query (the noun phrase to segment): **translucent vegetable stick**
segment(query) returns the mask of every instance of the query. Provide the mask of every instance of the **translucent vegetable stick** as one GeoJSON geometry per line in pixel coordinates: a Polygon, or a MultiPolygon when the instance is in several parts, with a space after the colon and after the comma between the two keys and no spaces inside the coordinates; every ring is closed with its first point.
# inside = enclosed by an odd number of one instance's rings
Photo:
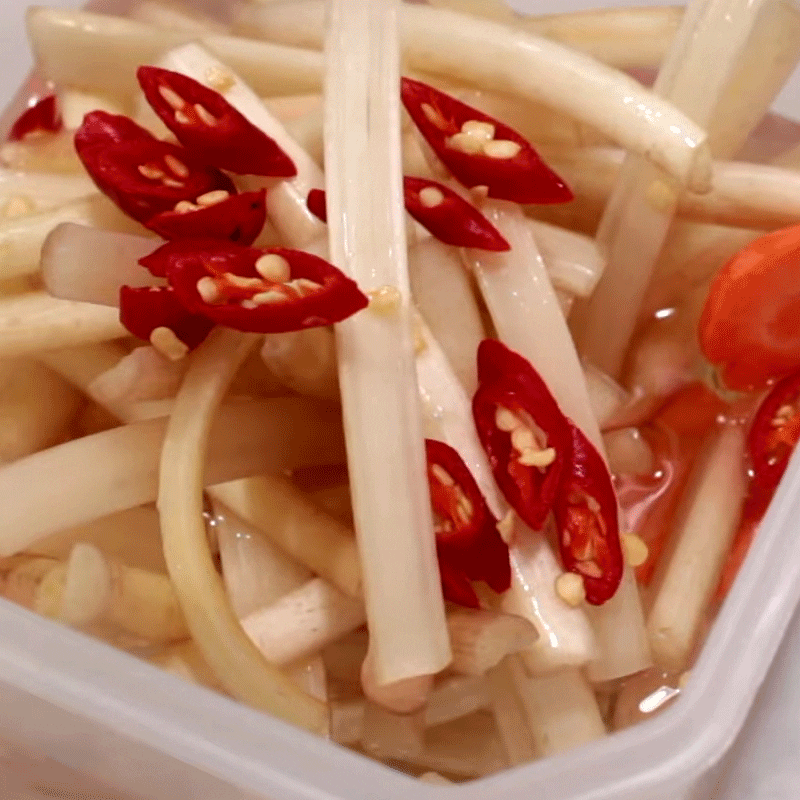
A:
{"type": "Polygon", "coordinates": [[[594,694],[578,670],[568,670],[546,676],[529,677],[519,663],[511,659],[509,663],[513,680],[526,713],[526,719],[532,735],[537,756],[544,757],[556,754],[603,737],[606,731],[594,694]]]}
{"type": "MultiPolygon", "coordinates": [[[[28,12],[27,26],[30,42],[41,77],[56,84],[121,96],[132,95],[138,91],[135,75],[138,65],[155,63],[167,50],[198,38],[194,34],[170,30],[118,17],[66,9],[33,8],[28,12]]],[[[322,60],[319,53],[217,34],[200,37],[200,43],[244,78],[262,96],[298,93],[317,90],[321,82],[322,60]]]]}
{"type": "Polygon", "coordinates": [[[685,505],[674,532],[676,546],[669,559],[665,560],[662,574],[656,577],[658,587],[647,624],[652,648],[658,664],[667,670],[678,672],[686,668],[692,655],[709,601],[717,584],[723,563],[737,526],[746,480],[743,466],[744,432],[740,425],[728,425],[713,437],[704,456],[699,461],[684,500],[685,505]]]}
{"type": "Polygon", "coordinates": [[[402,760],[413,757],[419,757],[424,750],[424,723],[422,710],[411,713],[394,713],[375,703],[367,702],[365,706],[360,741],[361,748],[372,757],[383,760],[393,758],[402,760]]]}
{"type": "MultiPolygon", "coordinates": [[[[157,489],[158,456],[164,436],[165,420],[160,419],[131,424],[69,442],[32,455],[0,468],[0,492],[6,500],[0,526],[0,555],[9,555],[32,546],[40,539],[60,530],[128,508],[154,501],[157,489]],[[59,504],[51,502],[57,491],[59,504]]],[[[312,400],[278,398],[267,401],[231,401],[223,405],[214,425],[208,457],[207,481],[217,483],[248,475],[294,468],[302,464],[338,463],[344,456],[336,413],[312,400]],[[326,430],[326,437],[319,437],[318,430],[326,430]]]]}
{"type": "MultiPolygon", "coordinates": [[[[581,350],[587,359],[613,377],[617,376],[640,310],[642,300],[674,213],[679,189],[664,171],[640,158],[630,157],[625,163],[598,230],[598,240],[608,251],[608,266],[595,292],[578,319],[576,329],[581,350]]],[[[689,5],[678,34],[660,71],[654,88],[701,124],[710,124],[716,108],[732,77],[753,29],[764,0],[694,0],[689,5]]],[[[731,155],[717,151],[718,156],[731,155]]]]}
{"type": "MultiPolygon", "coordinates": [[[[104,95],[79,91],[71,88],[61,87],[56,93],[58,105],[61,113],[64,127],[70,134],[80,127],[86,114],[93,111],[101,110],[111,114],[126,114],[128,110],[127,103],[121,102],[104,95]]],[[[96,191],[94,184],[86,175],[81,175],[74,178],[87,180],[89,186],[96,191]]]]}
{"type": "Polygon", "coordinates": [[[35,543],[35,552],[40,555],[63,560],[67,558],[72,547],[78,541],[93,545],[101,550],[109,557],[130,566],[153,572],[166,573],[161,544],[159,519],[155,508],[149,505],[135,507],[98,519],[86,524],[58,532],[35,543]]]}
{"type": "Polygon", "coordinates": [[[293,178],[276,182],[253,176],[242,178],[243,185],[250,189],[269,187],[266,201],[269,218],[280,234],[294,247],[303,247],[326,236],[325,225],[307,208],[306,199],[311,188],[323,188],[323,177],[320,169],[305,151],[291,138],[277,118],[268,111],[257,94],[249,87],[227,66],[214,58],[197,44],[188,44],[167,53],[161,62],[162,66],[189,76],[201,82],[208,83],[208,75],[224,74],[225,78],[217,90],[238,110],[256,126],[277,142],[294,163],[297,173],[293,178]]]}
{"type": "Polygon", "coordinates": [[[119,321],[117,309],[86,303],[57,299],[44,292],[35,291],[9,297],[0,297],[0,358],[40,353],[61,348],[113,340],[127,333],[119,321]]]}
{"type": "Polygon", "coordinates": [[[56,443],[78,411],[80,399],[76,391],[55,373],[43,365],[29,359],[18,359],[11,365],[12,373],[0,389],[0,463],[12,461],[56,443]]]}
{"type": "Polygon", "coordinates": [[[533,740],[526,719],[526,713],[516,689],[508,662],[509,658],[487,673],[487,678],[491,701],[490,705],[501,741],[505,749],[509,766],[515,766],[532,761],[536,756],[533,740]]]}
{"type": "Polygon", "coordinates": [[[22,141],[7,142],[0,147],[0,161],[6,168],[14,170],[51,173],[59,175],[67,175],[72,177],[85,175],[85,171],[75,151],[72,132],[65,130],[43,137],[29,137],[22,141]]]}
{"type": "Polygon", "coordinates": [[[205,661],[196,646],[190,640],[169,646],[156,655],[147,659],[150,663],[176,676],[188,681],[199,684],[221,692],[223,688],[216,676],[205,661]]]}
{"type": "Polygon", "coordinates": [[[214,510],[213,527],[219,545],[223,579],[233,609],[240,621],[259,608],[270,605],[284,595],[302,585],[312,577],[312,573],[277,547],[262,531],[247,523],[217,501],[211,501],[214,510]]]}
{"type": "Polygon", "coordinates": [[[642,8],[613,8],[517,18],[515,24],[522,29],[575,48],[601,61],[621,69],[657,68],[661,62],[679,26],[683,13],[683,8],[672,6],[658,6],[642,8]]]}
{"type": "Polygon", "coordinates": [[[265,336],[260,355],[272,374],[286,386],[301,394],[338,401],[339,397],[338,375],[336,357],[335,339],[332,331],[327,328],[318,327],[299,331],[265,336]]]}
{"type": "Polygon", "coordinates": [[[352,532],[343,524],[333,519],[319,509],[295,486],[286,478],[266,475],[213,486],[211,490],[214,496],[243,519],[262,531],[278,546],[317,575],[325,577],[341,590],[354,598],[361,595],[361,568],[352,532]]]}
{"type": "MultiPolygon", "coordinates": [[[[585,122],[632,151],[644,155],[695,190],[701,191],[709,189],[710,159],[703,131],[692,121],[631,78],[577,52],[528,33],[510,30],[504,25],[422,5],[405,4],[402,10],[402,30],[404,51],[409,67],[452,76],[491,90],[512,92],[545,104],[585,122]],[[497,64],[507,67],[499,71],[497,64]]],[[[239,9],[239,20],[257,29],[269,38],[295,44],[320,46],[323,27],[323,4],[317,0],[301,0],[292,4],[242,5],[239,9]]]]}
{"type": "Polygon", "coordinates": [[[41,251],[47,237],[54,228],[62,223],[74,223],[116,231],[143,232],[142,227],[119,212],[108,199],[96,195],[74,200],[61,205],[0,223],[0,279],[32,274],[38,271],[41,251]]]}
{"type": "Polygon", "coordinates": [[[38,612],[73,625],[86,626],[101,622],[106,622],[127,633],[150,641],[167,643],[187,639],[189,634],[184,617],[169,579],[166,575],[147,571],[110,560],[95,545],[79,542],[73,548],[65,565],[53,568],[43,579],[38,588],[34,607],[38,612]]]}
{"type": "Polygon", "coordinates": [[[472,394],[477,387],[476,354],[478,345],[485,335],[482,321],[468,276],[455,249],[431,238],[410,248],[408,252],[408,263],[414,302],[437,340],[446,354],[447,359],[467,392],[472,394]]]}
{"type": "Polygon", "coordinates": [[[737,152],[770,107],[772,102],[794,70],[800,57],[800,9],[790,0],[771,0],[763,6],[753,27],[750,38],[736,65],[735,70],[720,100],[708,125],[709,145],[714,153],[724,158],[737,152]]]}
{"type": "MultiPolygon", "coordinates": [[[[710,192],[701,195],[685,192],[678,197],[676,212],[679,217],[701,222],[740,227],[772,229],[793,224],[800,215],[800,178],[795,170],[771,166],[731,161],[715,161],[713,167],[713,186],[710,192]]],[[[624,157],[624,152],[613,148],[578,148],[568,152],[554,151],[548,162],[566,181],[576,196],[598,205],[605,202],[611,193],[624,157]]],[[[543,248],[546,240],[540,237],[540,243],[543,248]]]]}
{"type": "Polygon", "coordinates": [[[185,374],[187,366],[186,359],[172,361],[166,358],[152,346],[139,346],[121,358],[109,369],[100,374],[87,385],[87,392],[92,399],[109,409],[118,408],[122,419],[126,419],[131,405],[142,401],[163,400],[174,396],[177,392],[185,374]]]}
{"type": "Polygon", "coordinates": [[[119,303],[120,286],[125,285],[136,287],[157,285],[163,283],[138,264],[139,259],[149,254],[162,244],[161,240],[129,233],[112,232],[81,224],[65,222],[53,227],[44,241],[41,251],[41,269],[45,287],[53,297],[118,307],[119,303]]]}
{"type": "Polygon", "coordinates": [[[242,629],[233,611],[208,549],[202,512],[203,466],[212,426],[212,417],[237,369],[257,342],[255,337],[217,328],[196,352],[167,429],[162,450],[158,500],[167,566],[194,641],[222,684],[234,697],[295,724],[323,733],[327,726],[325,705],[299,690],[293,681],[264,659],[242,629]]]}
{"type": "Polygon", "coordinates": [[[62,175],[34,172],[22,172],[0,167],[0,207],[8,215],[8,204],[14,200],[21,200],[28,204],[31,211],[44,211],[97,192],[96,187],[86,175],[62,175]]]}
{"type": "Polygon", "coordinates": [[[381,313],[368,309],[336,327],[350,479],[370,633],[370,656],[378,686],[439,672],[451,659],[435,548],[414,365],[401,181],[398,52],[395,3],[332,0],[326,46],[325,124],[326,128],[325,161],[331,259],[368,291],[390,285],[397,296],[397,305],[381,313]]]}
{"type": "Polygon", "coordinates": [[[284,666],[298,660],[318,654],[323,647],[364,624],[366,618],[363,601],[343,593],[332,584],[320,578],[313,578],[269,605],[256,609],[242,619],[242,627],[266,659],[275,664],[284,666]]]}
{"type": "Polygon", "coordinates": [[[162,2],[158,0],[139,0],[129,12],[129,18],[163,29],[180,31],[195,35],[201,35],[207,33],[225,33],[228,29],[220,22],[202,13],[198,10],[170,2],[162,2]]]}

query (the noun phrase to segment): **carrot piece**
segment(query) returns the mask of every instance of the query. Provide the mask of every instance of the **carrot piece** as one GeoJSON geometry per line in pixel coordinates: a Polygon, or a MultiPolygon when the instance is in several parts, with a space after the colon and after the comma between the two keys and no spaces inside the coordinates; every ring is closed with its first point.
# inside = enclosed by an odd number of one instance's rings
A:
{"type": "Polygon", "coordinates": [[[749,390],[764,388],[771,380],[800,368],[800,230],[800,224],[760,237],[742,249],[719,271],[711,285],[699,326],[700,346],[708,360],[718,366],[722,378],[730,389],[749,390]]]}

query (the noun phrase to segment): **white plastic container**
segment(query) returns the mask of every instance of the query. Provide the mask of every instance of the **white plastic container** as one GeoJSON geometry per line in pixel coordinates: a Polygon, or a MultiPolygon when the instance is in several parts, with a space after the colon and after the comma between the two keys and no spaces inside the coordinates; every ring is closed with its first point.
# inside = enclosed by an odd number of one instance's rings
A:
{"type": "MultiPolygon", "coordinates": [[[[174,677],[111,648],[0,600],[0,799],[31,800],[53,796],[93,800],[426,800],[447,792],[468,800],[708,800],[720,796],[710,788],[716,784],[718,765],[740,731],[800,599],[800,538],[796,532],[800,511],[800,456],[796,454],[739,578],[711,632],[684,696],[657,718],[575,751],[450,790],[422,783],[174,677]]],[[[548,3],[514,3],[547,11],[548,3]]],[[[566,10],[566,4],[553,0],[548,8],[566,10]]]]}

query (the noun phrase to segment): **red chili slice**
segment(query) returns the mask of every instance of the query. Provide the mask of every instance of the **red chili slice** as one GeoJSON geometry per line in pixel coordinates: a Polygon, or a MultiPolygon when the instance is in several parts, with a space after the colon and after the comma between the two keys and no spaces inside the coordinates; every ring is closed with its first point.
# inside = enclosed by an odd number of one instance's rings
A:
{"type": "Polygon", "coordinates": [[[468,188],[485,187],[489,197],[523,203],[549,204],[567,202],[573,199],[572,193],[561,178],[544,163],[530,143],[516,131],[497,120],[422,82],[402,78],[401,99],[413,121],[435,153],[459,182],[468,188]]]}
{"type": "Polygon", "coordinates": [[[147,142],[158,141],[148,130],[141,126],[125,115],[115,115],[98,109],[85,115],[81,125],[76,131],[74,137],[74,142],[76,150],[81,158],[85,152],[96,147],[104,147],[129,141],[143,141],[147,142]]]}
{"type": "Polygon", "coordinates": [[[478,434],[489,459],[496,482],[506,499],[524,521],[535,530],[541,530],[556,498],[572,446],[571,426],[544,382],[528,361],[498,341],[484,339],[478,349],[478,388],[473,399],[473,414],[478,434]]]}
{"type": "Polygon", "coordinates": [[[40,99],[34,104],[28,107],[17,119],[13,124],[9,136],[9,141],[17,141],[22,140],[29,136],[45,133],[57,133],[63,128],[63,122],[55,95],[49,95],[40,99]]]}
{"type": "Polygon", "coordinates": [[[747,440],[748,450],[754,474],[765,486],[771,485],[774,491],[781,479],[788,465],[789,460],[800,437],[800,372],[796,372],[777,382],[758,408],[749,431],[747,440]]]}
{"type": "Polygon", "coordinates": [[[210,239],[187,239],[170,242],[139,261],[154,274],[166,276],[181,303],[191,312],[206,316],[218,323],[238,330],[268,333],[292,331],[339,322],[367,306],[368,300],[355,283],[334,266],[310,253],[282,248],[258,249],[210,239]]]}
{"type": "Polygon", "coordinates": [[[327,223],[326,194],[324,190],[315,188],[310,190],[306,200],[306,204],[309,211],[322,221],[327,223]]]}
{"type": "Polygon", "coordinates": [[[209,167],[193,158],[185,148],[155,139],[128,140],[102,147],[96,146],[80,150],[79,154],[88,173],[100,190],[108,196],[126,213],[138,221],[145,223],[158,214],[174,210],[180,202],[194,202],[210,192],[223,191],[234,194],[236,190],[229,178],[217,169],[209,167]]]}
{"type": "MultiPolygon", "coordinates": [[[[450,245],[496,251],[507,251],[511,247],[497,229],[473,206],[448,187],[434,181],[412,177],[404,177],[404,204],[409,214],[439,240],[450,245]]],[[[312,189],[308,194],[306,204],[309,210],[323,222],[327,222],[326,198],[323,189],[312,189]]]]}
{"type": "Polygon", "coordinates": [[[570,423],[572,446],[569,468],[565,475],[554,505],[561,558],[565,570],[574,572],[583,578],[587,601],[594,605],[602,605],[614,595],[622,579],[624,564],[619,535],[617,501],[610,475],[603,459],[586,437],[576,426],[570,423]]]}
{"type": "Polygon", "coordinates": [[[479,607],[478,599],[469,582],[483,580],[496,592],[504,592],[510,587],[511,577],[508,549],[497,530],[497,522],[491,513],[472,474],[456,450],[441,441],[426,439],[427,472],[432,506],[438,520],[435,527],[437,551],[445,596],[450,601],[473,607],[479,607]]]}
{"type": "MultiPolygon", "coordinates": [[[[151,218],[145,223],[147,227],[166,239],[194,238],[203,237],[228,240],[243,245],[249,245],[253,243],[263,228],[266,218],[265,198],[267,193],[263,190],[226,196],[218,201],[205,205],[199,205],[188,202],[185,207],[179,203],[176,210],[163,212],[151,218]]],[[[215,199],[212,194],[205,198],[198,198],[202,202],[208,202],[215,199]]]]}
{"type": "Polygon", "coordinates": [[[294,163],[275,141],[254,125],[218,92],[185,75],[152,66],[141,66],[137,72],[138,80],[149,103],[165,124],[193,154],[222,169],[241,174],[251,174],[275,177],[291,177],[297,174],[294,163]]]}
{"type": "Polygon", "coordinates": [[[197,347],[206,337],[213,327],[213,322],[206,317],[189,312],[182,306],[173,290],[169,286],[134,288],[123,285],[120,290],[120,320],[129,332],[141,339],[149,342],[154,331],[159,328],[167,328],[190,349],[197,347]]]}
{"type": "Polygon", "coordinates": [[[440,241],[459,247],[475,248],[492,251],[508,251],[510,246],[500,232],[472,205],[452,190],[442,184],[426,179],[411,177],[404,177],[405,208],[410,215],[440,241]]]}

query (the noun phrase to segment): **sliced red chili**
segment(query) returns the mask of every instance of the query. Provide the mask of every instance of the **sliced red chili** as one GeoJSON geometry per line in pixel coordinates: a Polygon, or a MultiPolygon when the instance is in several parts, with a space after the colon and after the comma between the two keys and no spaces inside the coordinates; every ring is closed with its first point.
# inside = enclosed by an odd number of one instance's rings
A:
{"type": "Polygon", "coordinates": [[[368,304],[368,299],[353,281],[328,262],[310,253],[282,248],[259,249],[208,239],[184,239],[168,243],[139,261],[154,274],[166,276],[181,303],[191,312],[204,315],[218,323],[238,330],[268,333],[289,331],[332,324],[352,315],[368,304]]]}
{"type": "Polygon", "coordinates": [[[57,133],[63,128],[63,121],[58,106],[56,95],[49,95],[40,99],[24,111],[13,124],[9,136],[9,141],[18,141],[30,136],[45,133],[57,133]]]}
{"type": "MultiPolygon", "coordinates": [[[[439,240],[450,245],[496,251],[507,251],[511,247],[497,229],[473,206],[452,190],[440,183],[422,178],[404,177],[404,204],[409,214],[439,240]]],[[[322,189],[312,189],[308,194],[306,204],[309,210],[323,222],[327,222],[326,197],[322,189]]]]}
{"type": "Polygon", "coordinates": [[[496,592],[504,592],[510,587],[511,577],[508,548],[497,530],[497,522],[491,513],[472,474],[456,450],[441,441],[427,439],[425,443],[431,503],[436,517],[435,532],[442,584],[446,599],[469,607],[479,607],[479,601],[469,582],[483,580],[496,592]]]}
{"type": "Polygon", "coordinates": [[[459,247],[477,248],[492,251],[507,251],[511,247],[502,235],[479,210],[452,190],[440,183],[422,178],[404,177],[405,208],[410,215],[440,241],[459,247]]]}
{"type": "Polygon", "coordinates": [[[594,605],[602,605],[614,595],[622,579],[624,564],[619,535],[617,501],[610,475],[603,459],[579,428],[571,423],[572,448],[568,471],[564,474],[561,488],[554,505],[561,559],[565,570],[574,572],[583,578],[587,601],[594,605]]]}
{"type": "Polygon", "coordinates": [[[498,341],[485,339],[478,348],[478,388],[473,399],[473,415],[479,437],[488,457],[496,481],[505,498],[524,521],[535,530],[541,530],[555,500],[572,447],[570,424],[542,379],[528,361],[498,341]]]}
{"type": "Polygon", "coordinates": [[[85,152],[96,147],[106,147],[128,141],[143,141],[147,142],[158,141],[149,131],[126,116],[113,114],[100,110],[95,110],[85,115],[82,123],[76,131],[74,137],[75,149],[82,158],[85,152]]]}
{"type": "Polygon", "coordinates": [[[159,328],[166,328],[190,349],[196,348],[205,338],[213,327],[213,322],[204,316],[194,314],[186,310],[178,300],[174,291],[169,286],[134,288],[123,285],[120,290],[120,321],[131,334],[149,342],[154,331],[159,328]]]}
{"type": "Polygon", "coordinates": [[[468,188],[485,187],[489,197],[523,203],[549,204],[567,202],[573,199],[573,195],[562,179],[546,165],[529,142],[517,132],[501,122],[422,82],[404,78],[400,89],[403,104],[420,132],[439,158],[459,182],[468,188]]]}
{"type": "Polygon", "coordinates": [[[126,213],[138,221],[146,223],[158,214],[175,210],[178,204],[184,202],[196,203],[200,198],[212,192],[223,191],[234,194],[236,190],[229,178],[217,169],[209,167],[193,158],[185,148],[155,139],[138,139],[124,141],[104,147],[95,146],[80,150],[79,154],[90,176],[98,187],[126,213]]]}
{"type": "Polygon", "coordinates": [[[306,205],[310,212],[323,222],[327,222],[326,195],[324,190],[315,188],[310,190],[306,201],[306,205]]]}
{"type": "Polygon", "coordinates": [[[183,205],[178,203],[175,210],[162,212],[151,218],[145,223],[147,227],[166,239],[192,238],[205,237],[228,240],[243,245],[249,245],[253,243],[263,228],[266,219],[265,190],[231,195],[223,191],[216,198],[212,192],[207,196],[198,198],[203,205],[187,202],[183,205]]]}
{"type": "Polygon", "coordinates": [[[254,125],[218,92],[185,75],[153,66],[141,66],[137,72],[139,82],[149,103],[165,124],[193,154],[220,168],[240,174],[251,174],[276,177],[291,177],[297,174],[294,163],[275,141],[254,125]]]}
{"type": "Polygon", "coordinates": [[[764,485],[771,484],[773,488],[777,486],[785,471],[792,453],[800,437],[800,372],[796,372],[777,382],[759,406],[748,433],[747,446],[754,474],[764,485]]]}

